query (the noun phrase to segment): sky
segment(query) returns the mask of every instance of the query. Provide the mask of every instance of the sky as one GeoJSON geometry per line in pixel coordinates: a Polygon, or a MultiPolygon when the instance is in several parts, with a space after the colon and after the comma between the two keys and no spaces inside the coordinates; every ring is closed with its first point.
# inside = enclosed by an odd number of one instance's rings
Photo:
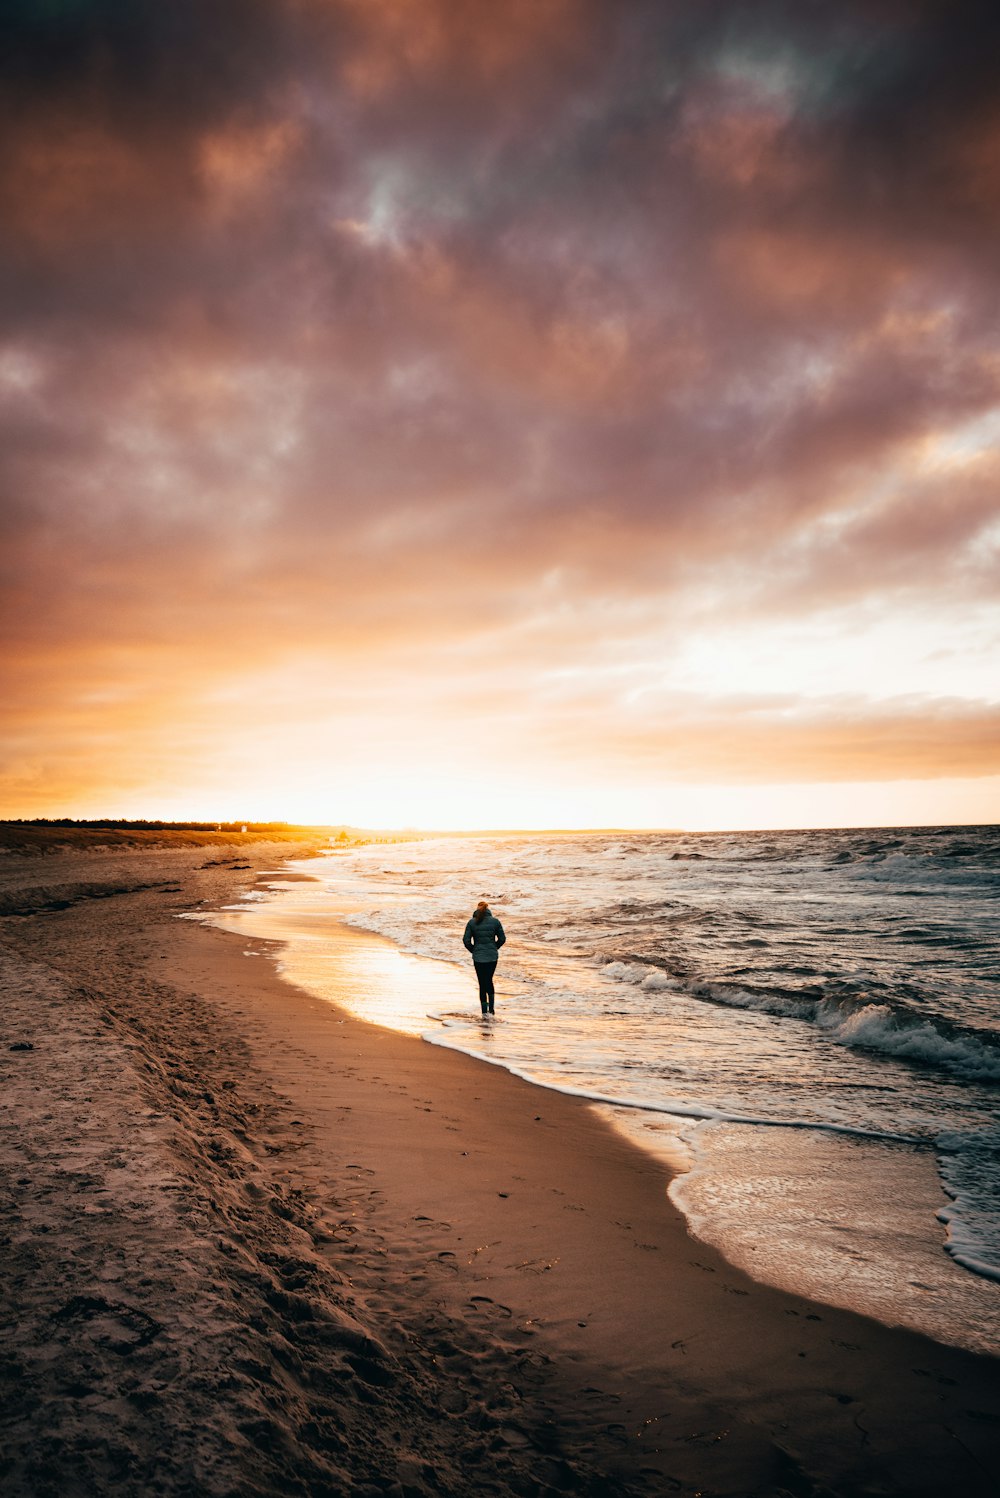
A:
{"type": "Polygon", "coordinates": [[[755,827],[1000,821],[1000,7],[982,0],[170,0],[9,0],[0,63],[0,469],[2,629],[0,816],[243,817],[439,828],[595,826],[755,827]]]}

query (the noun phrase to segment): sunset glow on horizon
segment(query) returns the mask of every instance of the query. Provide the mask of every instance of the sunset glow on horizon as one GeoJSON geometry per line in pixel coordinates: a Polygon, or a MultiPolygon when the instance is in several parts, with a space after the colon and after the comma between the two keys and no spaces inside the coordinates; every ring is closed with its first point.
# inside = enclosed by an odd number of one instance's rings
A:
{"type": "Polygon", "coordinates": [[[999,11],[970,5],[648,0],[213,0],[207,4],[55,0],[14,6],[0,69],[3,122],[0,367],[4,631],[0,817],[230,818],[442,829],[583,827],[774,828],[1000,822],[1000,327],[996,246],[1000,208],[999,11]]]}

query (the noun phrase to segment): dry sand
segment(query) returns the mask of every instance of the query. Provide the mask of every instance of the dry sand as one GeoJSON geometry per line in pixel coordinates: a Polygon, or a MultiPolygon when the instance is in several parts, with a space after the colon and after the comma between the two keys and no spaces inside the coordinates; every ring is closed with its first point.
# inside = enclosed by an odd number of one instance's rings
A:
{"type": "MultiPolygon", "coordinates": [[[[543,1091],[468,1058],[364,1024],[287,984],[239,938],[175,917],[203,902],[219,904],[302,846],[159,846],[0,855],[2,1265],[0,1479],[5,1495],[48,1495],[683,1494],[738,1498],[997,1493],[1000,1405],[998,1364],[757,1285],[691,1238],[666,1197],[663,1167],[630,1147],[581,1102],[543,1091]]],[[[344,947],[356,967],[376,940],[344,930],[344,947]]]]}

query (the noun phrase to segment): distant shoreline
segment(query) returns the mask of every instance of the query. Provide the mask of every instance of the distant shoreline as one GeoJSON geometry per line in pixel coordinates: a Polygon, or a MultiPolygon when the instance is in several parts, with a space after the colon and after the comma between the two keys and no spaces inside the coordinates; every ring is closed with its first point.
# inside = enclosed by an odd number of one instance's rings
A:
{"type": "Polygon", "coordinates": [[[168,847],[188,843],[202,845],[214,843],[246,846],[256,841],[309,841],[325,847],[364,842],[396,842],[438,839],[521,838],[735,836],[777,836],[827,832],[886,834],[901,831],[943,832],[952,829],[984,830],[1000,826],[997,822],[850,824],[742,828],[626,827],[471,828],[363,827],[346,824],[238,823],[180,822],[135,819],[0,818],[0,852],[41,850],[48,846],[73,847],[101,846],[168,847]]]}

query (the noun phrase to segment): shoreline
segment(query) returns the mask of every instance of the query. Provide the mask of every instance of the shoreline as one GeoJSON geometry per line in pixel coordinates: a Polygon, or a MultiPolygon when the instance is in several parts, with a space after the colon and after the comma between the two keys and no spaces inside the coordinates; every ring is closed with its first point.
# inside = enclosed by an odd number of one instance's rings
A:
{"type": "Polygon", "coordinates": [[[20,912],[2,921],[4,957],[35,1035],[33,1052],[0,1051],[6,1074],[3,1148],[26,1183],[3,1215],[16,1272],[5,1288],[4,1323],[17,1331],[0,1379],[7,1409],[3,1474],[10,1493],[178,1492],[193,1482],[207,1493],[416,1493],[663,1493],[730,1495],[990,1492],[1000,1408],[999,1364],[757,1284],[693,1238],[666,1194],[668,1173],[578,1101],[452,1051],[364,1023],[288,983],[224,932],[173,918],[202,899],[220,904],[295,851],[274,845],[240,851],[250,870],[208,865],[205,848],[120,855],[3,859],[0,894],[20,912]],[[92,1141],[84,1165],[68,1163],[81,1148],[81,1117],[92,1141]],[[72,1022],[80,1033],[59,1048],[49,1041],[72,1022]],[[10,894],[19,874],[37,909],[10,894]],[[130,1134],[128,1099],[147,1110],[130,1134]]]}
{"type": "Polygon", "coordinates": [[[258,945],[276,941],[279,970],[290,982],[362,1019],[502,1068],[514,1077],[596,1108],[632,1144],[672,1170],[668,1194],[697,1242],[709,1244],[756,1282],[924,1335],[933,1341],[995,1358],[1000,1350],[1000,1303],[990,1279],[959,1263],[946,1249],[941,1215],[949,1207],[933,1144],[908,1134],[815,1120],[757,1116],[612,1096],[533,1072],[525,1052],[513,1057],[504,1036],[517,1033],[517,1010],[502,993],[497,1021],[479,1027],[463,963],[429,957],[369,926],[350,902],[331,897],[324,871],[305,863],[273,882],[271,897],[206,917],[213,924],[258,945]],[[880,1211],[881,1180],[892,1179],[900,1193],[888,1229],[880,1211]],[[752,1213],[726,1215],[727,1201],[767,1203],[767,1233],[752,1213]],[[322,897],[318,904],[295,893],[303,883],[322,897]],[[364,958],[343,964],[344,941],[364,958]],[[377,986],[364,980],[374,971],[381,977],[377,986]]]}

